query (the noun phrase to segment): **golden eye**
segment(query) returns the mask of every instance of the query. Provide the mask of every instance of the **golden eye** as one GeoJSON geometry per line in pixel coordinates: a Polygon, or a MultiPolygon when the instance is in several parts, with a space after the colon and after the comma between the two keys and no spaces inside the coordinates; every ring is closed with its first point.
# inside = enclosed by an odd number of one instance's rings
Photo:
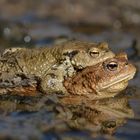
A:
{"type": "Polygon", "coordinates": [[[89,52],[90,56],[94,57],[98,57],[99,55],[99,51],[91,51],[89,52]]]}
{"type": "Polygon", "coordinates": [[[118,66],[118,63],[116,62],[112,62],[114,61],[111,62],[106,65],[107,69],[111,70],[109,71],[113,71],[117,70],[118,66]]]}

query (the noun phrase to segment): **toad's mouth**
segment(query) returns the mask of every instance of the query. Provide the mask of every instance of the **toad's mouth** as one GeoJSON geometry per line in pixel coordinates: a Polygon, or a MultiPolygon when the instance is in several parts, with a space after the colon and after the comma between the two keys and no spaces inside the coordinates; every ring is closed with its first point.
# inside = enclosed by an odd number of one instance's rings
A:
{"type": "Polygon", "coordinates": [[[100,85],[102,86],[98,88],[101,89],[97,91],[101,91],[107,89],[112,86],[112,87],[117,84],[122,83],[126,83],[130,80],[133,79],[134,76],[136,72],[135,70],[133,73],[123,76],[119,77],[113,81],[109,84],[110,83],[107,83],[103,85],[100,85]]]}

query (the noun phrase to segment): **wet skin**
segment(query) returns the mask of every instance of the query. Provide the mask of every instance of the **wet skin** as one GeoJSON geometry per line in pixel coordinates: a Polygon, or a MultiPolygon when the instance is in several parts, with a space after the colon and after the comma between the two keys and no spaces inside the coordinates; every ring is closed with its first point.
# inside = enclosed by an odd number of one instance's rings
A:
{"type": "Polygon", "coordinates": [[[113,58],[114,57],[114,53],[108,49],[108,44],[104,42],[100,43],[91,43],[79,41],[69,41],[61,44],[55,45],[53,47],[39,48],[34,49],[20,48],[14,48],[5,50],[1,55],[0,62],[1,79],[4,80],[18,73],[31,74],[32,74],[41,78],[41,87],[42,91],[49,92],[60,91],[65,92],[66,90],[62,83],[64,80],[64,78],[70,77],[74,75],[77,71],[84,68],[88,66],[94,65],[105,60],[109,58],[113,58]]]}
{"type": "Polygon", "coordinates": [[[92,99],[98,99],[102,98],[113,97],[120,92],[126,88],[128,84],[128,81],[134,77],[136,70],[136,69],[132,64],[128,62],[127,56],[125,53],[121,53],[117,55],[116,56],[116,57],[108,59],[103,62],[99,63],[96,65],[91,66],[87,67],[82,71],[77,74],[71,78],[66,79],[64,83],[65,88],[66,88],[69,93],[74,94],[83,95],[91,98],[92,99]]]}

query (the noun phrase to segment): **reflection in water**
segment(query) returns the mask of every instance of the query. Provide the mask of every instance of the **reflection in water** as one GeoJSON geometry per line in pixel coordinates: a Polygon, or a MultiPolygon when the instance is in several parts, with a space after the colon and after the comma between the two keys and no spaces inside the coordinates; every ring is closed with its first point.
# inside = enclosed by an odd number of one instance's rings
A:
{"type": "MultiPolygon", "coordinates": [[[[18,137],[16,138],[21,138],[23,135],[35,137],[35,133],[30,133],[30,134],[26,131],[21,135],[21,131],[25,130],[30,130],[30,132],[37,132],[38,136],[36,137],[41,137],[45,134],[47,136],[52,133],[55,133],[59,137],[65,138],[65,133],[71,133],[74,129],[81,132],[86,130],[91,136],[98,136],[103,133],[108,134],[113,134],[119,126],[121,126],[127,122],[127,118],[133,118],[134,116],[133,111],[129,105],[128,100],[126,95],[116,96],[118,97],[108,99],[96,100],[92,101],[87,98],[80,96],[62,97],[58,97],[55,95],[53,96],[40,97],[30,98],[24,98],[16,96],[12,98],[5,97],[0,103],[0,109],[1,113],[0,118],[0,136],[4,133],[9,136],[13,138],[18,137]],[[18,128],[22,126],[22,130],[18,128]],[[12,129],[14,125],[14,130],[12,129]]],[[[77,137],[78,133],[74,136],[77,137]]]]}
{"type": "Polygon", "coordinates": [[[116,128],[120,126],[126,122],[126,118],[133,118],[134,116],[133,110],[129,107],[127,96],[118,96],[114,98],[111,98],[94,101],[91,101],[88,99],[80,97],[74,97],[76,96],[69,98],[66,97],[61,99],[63,104],[66,106],[64,107],[68,106],[73,113],[74,117],[73,115],[74,121],[75,119],[78,124],[78,120],[76,119],[81,119],[81,117],[85,119],[86,121],[86,122],[83,127],[88,129],[91,127],[87,126],[93,124],[92,128],[98,128],[98,131],[103,131],[103,132],[112,134],[116,129],[116,128]]]}

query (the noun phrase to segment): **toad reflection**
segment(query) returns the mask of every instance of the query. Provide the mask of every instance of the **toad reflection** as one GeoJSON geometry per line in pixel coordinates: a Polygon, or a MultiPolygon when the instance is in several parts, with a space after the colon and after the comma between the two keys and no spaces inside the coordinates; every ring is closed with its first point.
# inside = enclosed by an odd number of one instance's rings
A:
{"type": "Polygon", "coordinates": [[[125,95],[119,95],[115,97],[111,98],[102,99],[98,100],[91,100],[88,98],[83,96],[73,95],[74,96],[61,98],[61,104],[66,107],[64,108],[69,108],[70,111],[72,111],[72,116],[70,122],[69,120],[69,125],[73,128],[90,130],[91,132],[93,131],[103,133],[113,134],[119,126],[121,126],[127,122],[127,119],[132,118],[134,117],[134,113],[132,109],[129,104],[128,97],[125,95]]]}
{"type": "MultiPolygon", "coordinates": [[[[91,134],[98,134],[100,133],[111,134],[115,133],[116,129],[120,129],[118,128],[126,123],[127,123],[127,119],[130,119],[134,117],[134,113],[131,107],[130,107],[127,95],[122,94],[112,98],[109,98],[97,100],[91,100],[88,98],[83,96],[75,95],[62,97],[60,97],[56,94],[52,96],[48,95],[43,97],[39,99],[30,98],[30,100],[25,99],[25,98],[20,101],[16,102],[9,99],[4,101],[4,100],[0,102],[0,110],[4,112],[16,112],[17,110],[17,117],[19,113],[20,120],[16,120],[16,123],[21,123],[17,121],[21,121],[23,119],[22,123],[25,124],[28,122],[28,125],[36,125],[36,122],[32,123],[33,119],[37,120],[37,125],[39,125],[45,132],[49,132],[52,130],[58,132],[60,131],[61,125],[62,127],[61,133],[62,132],[67,132],[67,131],[75,129],[85,131],[90,131],[91,134]],[[31,113],[31,117],[29,117],[26,121],[26,115],[24,117],[24,114],[30,114],[31,113]],[[44,114],[42,117],[42,113],[44,114]],[[22,114],[23,111],[23,116],[22,114]]],[[[16,118],[12,117],[14,118],[8,118],[11,119],[12,119],[8,125],[12,125],[12,121],[16,118]]],[[[5,121],[8,117],[4,117],[5,121]]],[[[23,125],[24,128],[27,125],[23,125]]]]}

